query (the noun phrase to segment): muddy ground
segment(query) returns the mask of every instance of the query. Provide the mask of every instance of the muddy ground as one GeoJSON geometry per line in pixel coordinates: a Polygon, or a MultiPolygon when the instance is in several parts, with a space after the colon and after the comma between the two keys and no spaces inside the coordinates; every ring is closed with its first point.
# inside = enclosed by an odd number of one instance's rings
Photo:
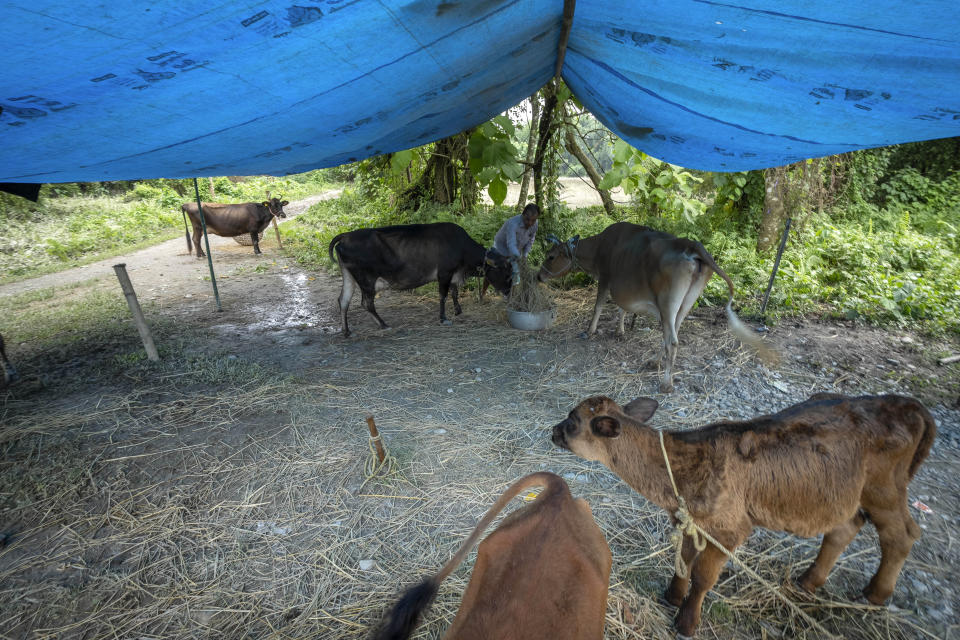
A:
{"type": "MultiPolygon", "coordinates": [[[[849,597],[865,585],[877,563],[876,534],[867,526],[838,564],[818,600],[805,599],[788,586],[785,592],[833,633],[850,638],[957,638],[960,607],[953,577],[960,568],[960,412],[957,408],[958,365],[939,366],[936,359],[959,350],[956,344],[914,334],[811,319],[781,322],[765,335],[786,357],[775,368],[762,365],[731,338],[720,309],[696,308],[681,328],[676,392],[659,394],[658,373],[640,367],[660,349],[659,328],[643,320],[623,339],[613,338],[615,314],[608,305],[598,338],[578,338],[589,319],[593,290],[560,291],[557,323],[547,331],[526,333],[507,327],[502,299],[463,295],[464,312],[451,327],[438,326],[436,291],[384,292],[376,306],[393,329],[381,332],[355,299],[350,312],[352,339],[338,333],[338,275],[306,271],[285,258],[269,230],[260,256],[231,240],[213,239],[222,311],[216,311],[205,262],[188,255],[183,239],[85,269],[0,287],[0,302],[33,286],[58,286],[54,299],[29,303],[52,305],[99,290],[121,294],[109,265],[125,261],[164,360],[148,364],[129,318],[110,319],[85,339],[49,349],[12,340],[7,347],[25,379],[0,395],[0,475],[0,638],[201,637],[362,637],[396,591],[442,565],[503,488],[526,473],[548,468],[565,476],[574,494],[588,499],[615,556],[606,628],[608,638],[669,638],[672,609],[658,601],[672,566],[667,547],[666,516],[601,467],[553,448],[548,431],[581,398],[600,393],[624,402],[642,394],[659,399],[656,427],[689,428],[722,418],[744,418],[781,409],[818,391],[911,393],[924,399],[938,420],[941,435],[911,488],[912,514],[924,530],[905,567],[889,610],[852,605],[849,597]],[[398,465],[394,476],[367,479],[363,469],[369,455],[364,417],[373,414],[398,465]]],[[[700,638],[818,637],[730,566],[706,604],[700,638]]],[[[816,554],[816,541],[757,531],[742,551],[769,581],[788,584],[816,554]]],[[[421,637],[439,637],[450,621],[472,565],[466,563],[445,585],[421,637]]]]}

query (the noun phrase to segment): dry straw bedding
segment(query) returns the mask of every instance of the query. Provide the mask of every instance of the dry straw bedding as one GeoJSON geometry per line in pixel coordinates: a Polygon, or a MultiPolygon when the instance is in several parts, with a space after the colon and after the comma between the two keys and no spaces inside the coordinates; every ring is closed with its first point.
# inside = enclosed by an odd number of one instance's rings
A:
{"type": "MultiPolygon", "coordinates": [[[[323,351],[323,362],[276,381],[206,392],[174,376],[89,400],[68,397],[48,405],[7,399],[2,430],[2,528],[13,535],[0,551],[0,638],[361,638],[400,589],[441,567],[504,488],[523,474],[546,468],[566,476],[574,494],[587,499],[610,544],[614,560],[607,614],[607,638],[670,639],[673,610],[658,600],[672,567],[665,514],[600,467],[553,448],[547,430],[582,397],[599,392],[624,401],[656,389],[659,372],[638,368],[660,348],[659,330],[637,331],[624,340],[577,340],[593,302],[581,292],[559,294],[556,329],[534,335],[506,329],[502,302],[470,303],[451,329],[435,326],[433,296],[396,295],[381,310],[398,329],[378,333],[367,318],[355,318],[356,340],[326,337],[311,347],[323,351]],[[366,414],[372,412],[399,467],[398,474],[365,482],[366,414]]],[[[661,397],[660,426],[693,426],[721,417],[711,397],[748,376],[759,384],[770,375],[713,323],[712,311],[683,325],[679,360],[688,392],[661,397]]],[[[855,541],[831,576],[822,598],[812,599],[787,586],[786,593],[831,631],[848,638],[936,638],[933,626],[911,612],[914,602],[898,586],[899,611],[852,604],[846,595],[861,588],[877,563],[877,546],[872,530],[855,541]]],[[[772,595],[735,570],[726,571],[707,602],[700,638],[816,638],[772,595]]],[[[815,541],[759,531],[737,554],[770,582],[786,585],[816,554],[815,541]]],[[[472,566],[473,555],[445,584],[417,637],[438,638],[453,618],[472,566]]],[[[946,577],[936,555],[956,535],[933,519],[906,565],[908,575],[920,570],[946,577]]],[[[779,373],[803,392],[823,389],[806,371],[783,369],[779,373]]],[[[913,486],[936,484],[931,470],[956,473],[956,462],[933,459],[913,486]]]]}

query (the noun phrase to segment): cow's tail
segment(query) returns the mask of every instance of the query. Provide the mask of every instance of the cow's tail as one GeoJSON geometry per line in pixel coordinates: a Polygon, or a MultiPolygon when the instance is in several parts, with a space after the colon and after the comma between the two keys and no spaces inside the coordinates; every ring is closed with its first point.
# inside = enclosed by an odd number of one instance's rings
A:
{"type": "Polygon", "coordinates": [[[724,279],[728,286],[729,296],[725,309],[730,330],[740,341],[754,349],[762,360],[770,365],[779,361],[780,357],[778,352],[769,346],[753,331],[743,323],[732,309],[732,305],[734,297],[734,286],[731,279],[725,271],[719,267],[713,258],[701,243],[695,242],[696,251],[701,260],[711,269],[724,279]]]}
{"type": "Polygon", "coordinates": [[[328,254],[331,261],[336,263],[337,261],[334,255],[334,250],[337,244],[346,236],[348,232],[346,232],[337,235],[332,239],[328,247],[328,254]]]}
{"type": "Polygon", "coordinates": [[[477,543],[479,539],[490,524],[512,499],[528,488],[538,486],[545,487],[538,499],[545,498],[562,491],[568,491],[566,484],[560,477],[548,472],[539,472],[524,477],[508,488],[505,492],[484,516],[458,551],[439,572],[407,591],[388,613],[370,640],[406,640],[410,636],[420,620],[421,615],[433,600],[442,581],[457,568],[477,543]]]}
{"type": "Polygon", "coordinates": [[[929,453],[936,435],[937,430],[935,420],[926,408],[917,401],[920,416],[923,423],[923,430],[913,457],[908,472],[911,480],[929,453]]]}

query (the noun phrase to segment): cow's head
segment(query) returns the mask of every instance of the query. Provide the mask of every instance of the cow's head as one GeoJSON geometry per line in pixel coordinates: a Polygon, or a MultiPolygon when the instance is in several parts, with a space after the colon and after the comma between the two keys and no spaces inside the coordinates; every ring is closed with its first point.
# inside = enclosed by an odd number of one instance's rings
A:
{"type": "Polygon", "coordinates": [[[282,208],[290,202],[286,200],[281,200],[275,197],[263,202],[262,201],[262,206],[266,207],[274,217],[281,218],[286,218],[286,215],[282,208]]]}
{"type": "Polygon", "coordinates": [[[484,259],[483,270],[484,275],[489,282],[503,295],[508,296],[510,292],[512,284],[512,268],[508,259],[492,248],[487,251],[484,259]]]}
{"type": "Polygon", "coordinates": [[[577,235],[564,242],[561,241],[551,234],[547,236],[546,241],[552,245],[548,250],[538,275],[538,280],[544,282],[551,278],[563,276],[574,268],[576,249],[581,236],[577,235]]]}
{"type": "Polygon", "coordinates": [[[637,398],[621,408],[618,404],[608,397],[596,396],[582,401],[570,412],[565,420],[553,427],[552,441],[555,445],[569,450],[585,459],[599,461],[609,467],[619,444],[616,440],[620,435],[625,424],[631,421],[646,422],[656,411],[658,404],[656,400],[644,397],[637,398]]]}

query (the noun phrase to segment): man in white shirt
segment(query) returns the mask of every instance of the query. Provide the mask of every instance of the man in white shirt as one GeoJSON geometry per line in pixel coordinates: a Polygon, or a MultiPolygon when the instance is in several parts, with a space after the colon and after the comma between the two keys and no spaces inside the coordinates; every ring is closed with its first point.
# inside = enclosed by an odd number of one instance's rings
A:
{"type": "MultiPolygon", "coordinates": [[[[526,258],[532,248],[538,227],[539,207],[533,203],[528,203],[520,215],[514,216],[506,220],[496,234],[493,247],[500,254],[508,258],[511,264],[513,272],[512,284],[517,284],[519,277],[519,262],[526,258]]],[[[489,284],[485,277],[480,296],[481,300],[485,294],[489,284]]]]}
{"type": "Polygon", "coordinates": [[[508,258],[513,264],[516,272],[516,264],[527,256],[532,248],[538,227],[538,219],[540,211],[536,204],[531,203],[526,205],[522,213],[506,220],[496,234],[493,247],[500,253],[508,258]]]}

